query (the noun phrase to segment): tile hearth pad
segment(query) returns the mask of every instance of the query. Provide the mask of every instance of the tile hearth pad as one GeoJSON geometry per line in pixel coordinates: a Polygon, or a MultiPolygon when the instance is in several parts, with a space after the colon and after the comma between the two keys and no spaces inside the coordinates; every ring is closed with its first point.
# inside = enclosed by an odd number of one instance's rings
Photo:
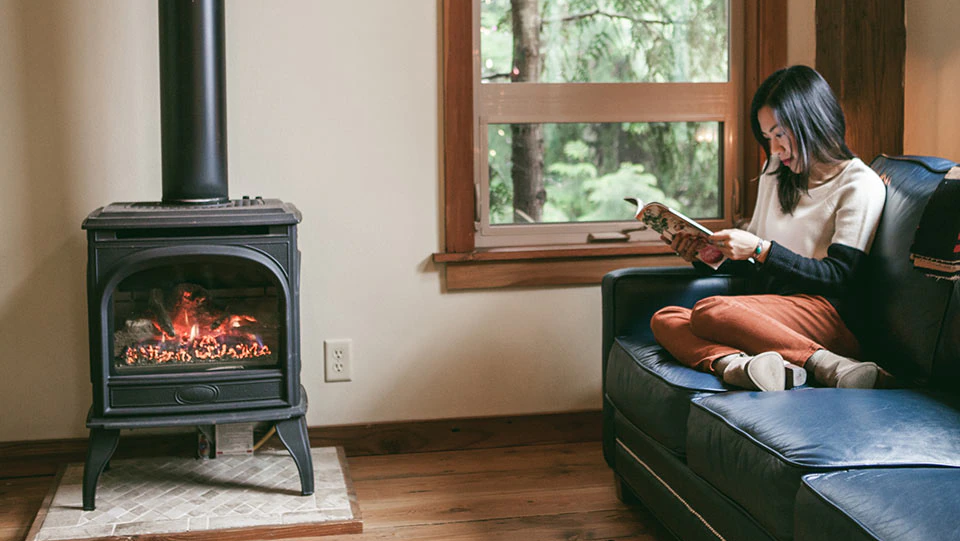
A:
{"type": "Polygon", "coordinates": [[[270,531],[273,537],[334,534],[362,532],[362,522],[342,450],[333,447],[311,449],[314,467],[315,494],[301,497],[297,466],[285,450],[265,450],[248,456],[224,456],[214,459],[195,459],[179,457],[115,460],[100,478],[95,511],[83,511],[81,507],[83,464],[70,464],[65,467],[53,494],[41,509],[27,540],[32,541],[149,536],[155,533],[189,540],[191,531],[198,538],[210,537],[214,530],[248,530],[252,536],[270,531]]]}

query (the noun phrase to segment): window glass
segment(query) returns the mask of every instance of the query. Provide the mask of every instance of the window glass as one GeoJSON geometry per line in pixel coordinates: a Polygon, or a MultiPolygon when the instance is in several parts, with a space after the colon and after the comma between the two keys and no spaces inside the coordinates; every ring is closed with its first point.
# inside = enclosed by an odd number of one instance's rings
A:
{"type": "Polygon", "coordinates": [[[485,83],[523,82],[528,83],[688,82],[726,82],[728,78],[728,0],[480,0],[481,81],[485,83]]]}
{"type": "Polygon", "coordinates": [[[635,196],[645,202],[659,201],[696,218],[717,218],[721,217],[720,122],[599,123],[489,124],[487,129],[489,214],[489,225],[620,221],[631,220],[635,209],[622,199],[635,196]]]}

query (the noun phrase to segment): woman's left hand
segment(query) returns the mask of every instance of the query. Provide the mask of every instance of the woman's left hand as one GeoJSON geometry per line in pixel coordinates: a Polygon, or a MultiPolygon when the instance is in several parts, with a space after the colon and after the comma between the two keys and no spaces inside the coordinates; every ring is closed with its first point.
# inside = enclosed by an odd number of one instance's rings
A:
{"type": "Polygon", "coordinates": [[[745,260],[755,255],[756,248],[761,241],[756,235],[740,229],[725,229],[715,233],[709,237],[709,241],[730,259],[735,260],[745,260]]]}

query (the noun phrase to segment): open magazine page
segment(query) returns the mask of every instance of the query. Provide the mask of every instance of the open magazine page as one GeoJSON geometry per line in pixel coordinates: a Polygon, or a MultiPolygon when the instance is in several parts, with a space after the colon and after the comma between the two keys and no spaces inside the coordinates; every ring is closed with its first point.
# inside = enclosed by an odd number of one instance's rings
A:
{"type": "Polygon", "coordinates": [[[711,231],[695,221],[672,209],[660,203],[653,202],[645,205],[636,200],[630,200],[638,203],[637,219],[666,238],[669,243],[677,233],[682,232],[699,237],[700,247],[696,257],[704,263],[715,270],[726,260],[726,256],[717,248],[707,242],[708,236],[713,235],[711,231]]]}

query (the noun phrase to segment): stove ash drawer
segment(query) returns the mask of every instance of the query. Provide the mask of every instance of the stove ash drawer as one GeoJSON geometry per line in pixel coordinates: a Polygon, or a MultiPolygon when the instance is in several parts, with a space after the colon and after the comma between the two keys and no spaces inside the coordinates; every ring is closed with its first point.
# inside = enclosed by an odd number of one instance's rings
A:
{"type": "MultiPolygon", "coordinates": [[[[164,385],[141,385],[114,387],[110,388],[110,409],[115,410],[119,408],[174,407],[193,409],[207,409],[202,406],[229,404],[241,405],[245,403],[269,401],[275,403],[284,399],[284,391],[282,378],[268,380],[164,385]]],[[[245,404],[251,406],[256,404],[245,404]]]]}

